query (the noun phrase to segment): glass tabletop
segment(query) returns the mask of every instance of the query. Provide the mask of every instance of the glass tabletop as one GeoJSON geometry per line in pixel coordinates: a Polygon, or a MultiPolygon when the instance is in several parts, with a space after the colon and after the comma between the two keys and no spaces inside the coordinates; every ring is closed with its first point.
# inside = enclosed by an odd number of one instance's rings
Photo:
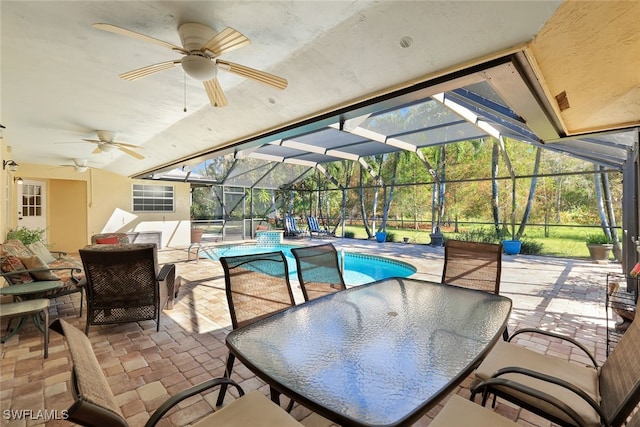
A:
{"type": "Polygon", "coordinates": [[[444,397],[478,365],[486,353],[501,336],[511,310],[511,300],[505,297],[467,289],[406,278],[392,278],[352,288],[296,306],[243,328],[232,331],[227,337],[227,346],[246,366],[273,387],[316,412],[343,426],[393,426],[411,424],[444,397]]]}

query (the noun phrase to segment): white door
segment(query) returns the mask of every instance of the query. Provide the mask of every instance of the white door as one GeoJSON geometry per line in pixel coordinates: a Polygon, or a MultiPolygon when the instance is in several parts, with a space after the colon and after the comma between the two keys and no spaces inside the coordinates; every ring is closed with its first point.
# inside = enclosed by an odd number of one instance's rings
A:
{"type": "Polygon", "coordinates": [[[23,184],[18,186],[18,201],[17,205],[18,209],[18,226],[33,229],[39,228],[46,229],[46,181],[24,180],[23,184]]]}

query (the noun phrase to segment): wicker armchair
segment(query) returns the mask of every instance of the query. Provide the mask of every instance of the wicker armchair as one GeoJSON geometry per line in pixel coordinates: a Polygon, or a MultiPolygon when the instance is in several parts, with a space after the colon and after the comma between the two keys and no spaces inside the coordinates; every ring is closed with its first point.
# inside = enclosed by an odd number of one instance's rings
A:
{"type": "MultiPolygon", "coordinates": [[[[267,253],[225,257],[221,257],[220,261],[224,269],[226,293],[233,329],[248,325],[262,318],[294,306],[295,302],[289,280],[289,274],[285,255],[280,251],[267,253]]],[[[224,377],[230,377],[236,356],[229,352],[224,377]]],[[[222,385],[217,403],[218,406],[222,404],[226,390],[226,385],[222,385]]]]}
{"type": "Polygon", "coordinates": [[[131,243],[129,236],[125,233],[103,233],[99,234],[95,234],[91,236],[91,245],[102,244],[127,244],[131,243]]]}
{"type": "Polygon", "coordinates": [[[297,269],[297,273],[301,288],[305,301],[307,301],[335,292],[347,289],[338,263],[337,251],[332,243],[306,247],[294,248],[291,251],[295,258],[297,269]]]}
{"type": "MultiPolygon", "coordinates": [[[[129,425],[123,414],[98,361],[88,338],[79,330],[62,319],[57,319],[51,324],[51,329],[65,336],[68,345],[72,363],[71,390],[75,401],[66,412],[69,421],[82,426],[125,427],[129,425]]],[[[253,427],[301,427],[302,425],[257,390],[245,394],[242,388],[231,380],[223,378],[213,378],[182,391],[171,397],[155,410],[144,426],[149,427],[158,424],[168,412],[185,400],[193,396],[207,391],[222,384],[231,385],[236,388],[240,397],[225,407],[210,414],[198,422],[195,426],[213,426],[244,427],[249,425],[253,427]]]]}
{"type": "Polygon", "coordinates": [[[87,335],[91,324],[101,324],[124,323],[152,319],[157,321],[157,331],[160,325],[160,313],[164,307],[173,308],[175,276],[175,264],[165,264],[159,272],[155,244],[138,244],[116,245],[107,244],[90,246],[79,251],[85,270],[87,286],[87,321],[85,331],[87,335]]]}
{"type": "MultiPolygon", "coordinates": [[[[576,350],[583,352],[591,361],[593,366],[586,366],[581,363],[573,363],[557,357],[542,354],[511,342],[499,341],[477,369],[476,376],[480,382],[471,387],[472,397],[481,392],[484,406],[489,395],[499,396],[552,421],[562,426],[622,426],[640,402],[640,322],[634,320],[604,363],[599,368],[595,359],[583,345],[569,337],[537,329],[527,328],[515,332],[510,339],[524,333],[545,335],[554,341],[563,340],[573,344],[576,350]],[[514,392],[510,386],[515,383],[528,387],[528,392],[520,391],[514,392]]],[[[637,413],[632,424],[638,424],[637,413]]]]}

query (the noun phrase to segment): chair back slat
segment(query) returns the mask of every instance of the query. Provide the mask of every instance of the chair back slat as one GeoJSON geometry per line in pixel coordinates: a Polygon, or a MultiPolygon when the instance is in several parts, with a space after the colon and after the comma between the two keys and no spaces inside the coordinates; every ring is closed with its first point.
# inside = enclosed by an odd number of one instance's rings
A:
{"type": "Polygon", "coordinates": [[[451,284],[484,291],[492,293],[499,294],[501,272],[502,250],[502,244],[495,244],[452,240],[448,240],[445,245],[445,259],[442,279],[442,283],[451,284]]]}
{"type": "Polygon", "coordinates": [[[325,244],[291,249],[296,260],[297,272],[298,278],[306,302],[327,294],[347,289],[339,266],[337,252],[332,243],[325,244]]]}
{"type": "Polygon", "coordinates": [[[252,323],[262,318],[295,305],[294,299],[289,280],[289,273],[286,259],[281,251],[267,253],[225,257],[219,258],[225,273],[225,282],[226,292],[233,328],[241,327],[252,323]]]}
{"type": "MultiPolygon", "coordinates": [[[[609,425],[620,426],[640,401],[640,322],[633,321],[604,363],[601,368],[599,379],[600,394],[602,399],[601,406],[609,425]]],[[[640,421],[636,415],[636,422],[640,421]]]]}

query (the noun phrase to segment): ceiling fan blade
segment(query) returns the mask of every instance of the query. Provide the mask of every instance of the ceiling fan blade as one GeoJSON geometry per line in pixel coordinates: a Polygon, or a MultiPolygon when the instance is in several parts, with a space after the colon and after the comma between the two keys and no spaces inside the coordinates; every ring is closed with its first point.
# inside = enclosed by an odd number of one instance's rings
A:
{"type": "Polygon", "coordinates": [[[224,107],[228,105],[228,102],[217,79],[215,78],[210,80],[203,82],[205,88],[211,104],[214,107],[224,107]]]}
{"type": "Polygon", "coordinates": [[[102,153],[102,151],[99,146],[97,147],[93,150],[91,154],[97,154],[102,153]]]}
{"type": "Polygon", "coordinates": [[[141,78],[145,77],[154,73],[166,70],[172,68],[181,61],[176,60],[174,61],[168,61],[156,64],[151,65],[127,72],[119,75],[122,79],[130,81],[134,81],[141,78]]]}
{"type": "Polygon", "coordinates": [[[117,148],[123,152],[132,156],[138,159],[144,159],[144,156],[140,155],[140,154],[133,151],[127,148],[117,145],[117,148]]]}
{"type": "Polygon", "coordinates": [[[217,64],[220,65],[220,68],[243,77],[255,80],[262,83],[272,86],[279,89],[285,89],[288,84],[287,80],[283,78],[255,69],[231,62],[222,60],[216,60],[217,64]]]}
{"type": "Polygon", "coordinates": [[[100,142],[102,141],[97,140],[87,139],[82,139],[82,141],[98,144],[102,143],[100,142]]]}
{"type": "Polygon", "coordinates": [[[127,143],[113,141],[112,144],[120,146],[123,146],[129,148],[143,148],[140,146],[127,143]]]}
{"type": "Polygon", "coordinates": [[[233,50],[250,44],[251,43],[249,39],[241,33],[233,28],[227,27],[202,46],[201,51],[203,52],[206,50],[210,51],[216,57],[233,50]]]}
{"type": "Polygon", "coordinates": [[[174,44],[145,35],[129,30],[114,25],[103,23],[95,23],[91,25],[95,28],[106,31],[140,40],[158,45],[164,47],[168,48],[172,50],[180,52],[184,54],[189,54],[183,48],[174,44]]]}

